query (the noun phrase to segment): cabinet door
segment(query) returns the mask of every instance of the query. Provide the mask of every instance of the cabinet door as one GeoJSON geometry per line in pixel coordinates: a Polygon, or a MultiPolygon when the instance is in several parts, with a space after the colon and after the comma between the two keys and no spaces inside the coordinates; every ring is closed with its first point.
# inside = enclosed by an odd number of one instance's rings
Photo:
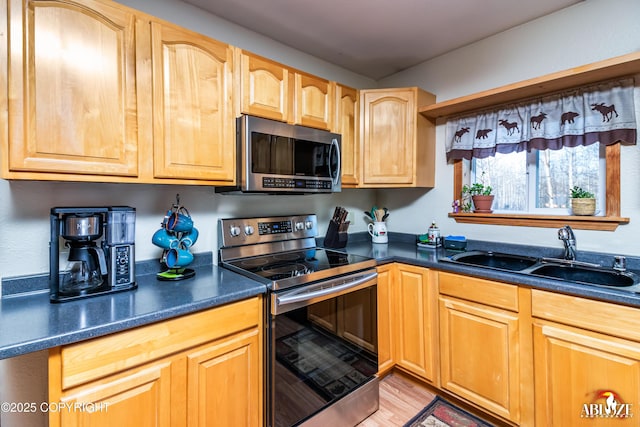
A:
{"type": "Polygon", "coordinates": [[[358,137],[359,115],[359,109],[358,94],[357,90],[340,85],[336,85],[336,109],[335,132],[341,135],[341,149],[342,187],[355,187],[359,184],[360,166],[360,142],[358,137]]]}
{"type": "Polygon", "coordinates": [[[52,427],[62,426],[67,427],[90,426],[94,427],[133,426],[172,426],[171,409],[178,406],[179,402],[171,399],[171,361],[162,361],[107,378],[66,392],[56,404],[55,408],[51,406],[49,420],[52,427]]]}
{"type": "Polygon", "coordinates": [[[232,70],[233,54],[230,46],[171,25],[152,22],[152,57],[153,69],[154,177],[159,178],[181,178],[232,183],[235,178],[235,122],[232,113],[232,70]]]}
{"type": "Polygon", "coordinates": [[[394,301],[392,316],[392,322],[396,322],[394,326],[394,358],[397,365],[431,382],[436,382],[435,353],[437,346],[437,308],[435,282],[435,274],[428,269],[406,265],[398,264],[395,278],[396,282],[392,286],[392,297],[394,301]]]}
{"type": "Polygon", "coordinates": [[[377,268],[378,277],[377,280],[377,312],[378,316],[377,320],[378,328],[378,372],[383,373],[393,368],[395,362],[393,358],[393,331],[391,322],[392,320],[392,294],[391,292],[395,269],[393,264],[388,264],[377,268]]]}
{"type": "Polygon", "coordinates": [[[331,130],[333,124],[334,104],[333,87],[329,81],[310,75],[299,73],[295,73],[295,90],[294,119],[296,124],[327,130],[331,130]]]}
{"type": "Polygon", "coordinates": [[[203,426],[261,426],[263,422],[263,394],[261,344],[259,328],[255,328],[244,332],[238,333],[212,343],[192,352],[187,356],[188,360],[187,396],[188,420],[187,424],[191,427],[203,426]]]}
{"type": "Polygon", "coordinates": [[[640,347],[639,343],[550,322],[534,319],[534,341],[536,426],[634,426],[638,424],[637,405],[640,400],[640,347]],[[608,401],[609,395],[614,399],[608,401]]]}
{"type": "Polygon", "coordinates": [[[391,90],[367,90],[361,91],[363,130],[363,183],[367,185],[388,184],[399,184],[412,185],[415,181],[415,174],[414,163],[416,155],[415,149],[416,115],[417,115],[415,93],[411,90],[395,89],[391,90]]]}
{"type": "Polygon", "coordinates": [[[517,313],[483,305],[441,296],[439,300],[440,323],[441,387],[498,415],[519,423],[519,391],[520,383],[519,368],[520,364],[519,345],[519,326],[517,313]]]}
{"type": "Polygon", "coordinates": [[[136,94],[136,20],[130,10],[120,7],[115,3],[105,3],[89,0],[77,1],[31,1],[9,0],[10,24],[8,108],[9,112],[9,144],[3,151],[8,154],[8,168],[3,167],[4,177],[16,177],[15,172],[35,172],[94,175],[136,176],[138,172],[138,133],[136,94]]]}
{"type": "Polygon", "coordinates": [[[243,113],[285,122],[289,120],[290,88],[290,72],[286,67],[265,58],[241,51],[240,56],[240,108],[243,113]]]}

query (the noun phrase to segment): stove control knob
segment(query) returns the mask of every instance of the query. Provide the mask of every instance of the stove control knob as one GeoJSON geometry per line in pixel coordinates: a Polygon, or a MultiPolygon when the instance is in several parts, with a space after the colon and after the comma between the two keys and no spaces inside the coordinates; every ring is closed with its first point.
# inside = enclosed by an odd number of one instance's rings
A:
{"type": "Polygon", "coordinates": [[[246,235],[252,235],[254,232],[254,227],[250,225],[246,225],[244,229],[246,235]]]}
{"type": "Polygon", "coordinates": [[[240,231],[240,227],[234,225],[230,227],[229,232],[232,237],[236,237],[240,235],[241,229],[240,231]]]}
{"type": "Polygon", "coordinates": [[[306,230],[307,228],[308,230],[313,228],[313,221],[308,220],[305,223],[306,230]]]}
{"type": "Polygon", "coordinates": [[[297,222],[295,225],[295,230],[298,231],[304,230],[305,226],[303,222],[297,222]]]}

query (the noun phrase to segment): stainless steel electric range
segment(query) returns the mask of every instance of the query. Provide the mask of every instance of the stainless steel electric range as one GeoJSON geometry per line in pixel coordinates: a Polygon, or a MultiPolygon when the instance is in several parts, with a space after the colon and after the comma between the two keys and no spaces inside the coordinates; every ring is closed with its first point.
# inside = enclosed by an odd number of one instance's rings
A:
{"type": "Polygon", "coordinates": [[[266,409],[265,424],[269,427],[347,425],[355,425],[378,409],[377,306],[377,277],[374,259],[323,248],[316,247],[317,215],[299,215],[262,218],[223,219],[219,221],[220,265],[261,282],[268,287],[265,349],[266,369],[265,381],[266,409]]]}

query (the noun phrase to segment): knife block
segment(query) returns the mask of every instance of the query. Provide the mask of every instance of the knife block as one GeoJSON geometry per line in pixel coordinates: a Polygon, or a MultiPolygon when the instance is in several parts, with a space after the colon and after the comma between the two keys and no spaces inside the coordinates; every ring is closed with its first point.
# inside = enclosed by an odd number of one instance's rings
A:
{"type": "Polygon", "coordinates": [[[346,230],[340,231],[339,226],[334,220],[330,220],[326,235],[324,241],[324,247],[329,248],[335,248],[333,249],[343,248],[347,245],[348,239],[348,234],[346,230]]]}

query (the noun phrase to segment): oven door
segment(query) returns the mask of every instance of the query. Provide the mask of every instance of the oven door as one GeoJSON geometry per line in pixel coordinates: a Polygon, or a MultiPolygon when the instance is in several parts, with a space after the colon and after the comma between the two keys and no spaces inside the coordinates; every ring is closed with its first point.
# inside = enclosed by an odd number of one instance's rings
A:
{"type": "Polygon", "coordinates": [[[337,424],[346,422],[344,417],[353,417],[352,424],[356,424],[378,408],[378,392],[376,374],[378,369],[377,354],[377,275],[374,269],[314,283],[289,290],[271,293],[270,337],[268,342],[270,395],[269,401],[270,425],[279,427],[297,425],[327,425],[336,424],[331,417],[338,417],[337,424]],[[359,412],[356,406],[363,407],[359,412]]]}

